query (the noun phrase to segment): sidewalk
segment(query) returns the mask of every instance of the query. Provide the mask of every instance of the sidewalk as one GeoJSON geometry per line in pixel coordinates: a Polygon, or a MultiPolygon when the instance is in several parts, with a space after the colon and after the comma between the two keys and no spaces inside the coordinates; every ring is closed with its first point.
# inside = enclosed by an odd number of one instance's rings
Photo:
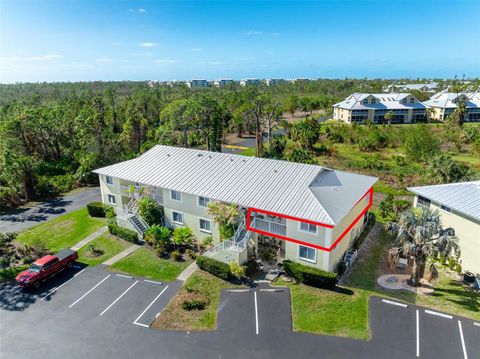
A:
{"type": "Polygon", "coordinates": [[[181,272],[177,279],[178,280],[185,282],[198,268],[198,267],[196,264],[196,262],[192,262],[182,273],[181,272]]]}
{"type": "Polygon", "coordinates": [[[106,225],[95,232],[85,238],[70,248],[73,250],[78,251],[79,249],[104,233],[108,231],[108,227],[106,225]]]}
{"type": "Polygon", "coordinates": [[[109,266],[113,264],[126,257],[142,246],[135,244],[133,244],[133,245],[129,247],[122,252],[109,259],[103,263],[104,265],[109,266]]]}

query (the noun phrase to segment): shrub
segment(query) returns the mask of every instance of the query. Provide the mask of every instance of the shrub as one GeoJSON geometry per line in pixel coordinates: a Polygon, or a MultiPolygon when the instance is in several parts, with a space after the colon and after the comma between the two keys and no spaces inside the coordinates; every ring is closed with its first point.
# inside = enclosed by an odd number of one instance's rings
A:
{"type": "Polygon", "coordinates": [[[337,266],[337,274],[340,276],[344,274],[347,268],[346,264],[343,260],[339,262],[337,266]]]}
{"type": "Polygon", "coordinates": [[[235,261],[231,261],[229,264],[229,269],[232,276],[238,279],[244,276],[245,272],[245,268],[240,265],[236,262],[235,261]]]}
{"type": "Polygon", "coordinates": [[[157,244],[156,242],[155,248],[156,252],[159,257],[167,257],[167,256],[169,252],[169,246],[163,242],[158,242],[157,244]]]}
{"type": "Polygon", "coordinates": [[[0,233],[0,248],[4,247],[7,244],[13,241],[18,235],[16,232],[7,232],[3,233],[0,233]]]}
{"type": "Polygon", "coordinates": [[[145,239],[150,245],[155,246],[160,242],[168,246],[170,244],[171,240],[171,231],[169,228],[162,226],[156,225],[152,225],[145,233],[145,239]]]}
{"type": "Polygon", "coordinates": [[[213,236],[209,236],[207,237],[202,241],[204,242],[202,242],[205,247],[210,247],[213,243],[213,236]]]}
{"type": "Polygon", "coordinates": [[[455,267],[455,272],[457,272],[459,274],[463,273],[462,272],[462,267],[460,263],[457,263],[455,267]]]}
{"type": "Polygon", "coordinates": [[[198,254],[194,251],[192,249],[188,249],[187,248],[186,253],[191,259],[195,260],[197,258],[198,254]]]}
{"type": "Polygon", "coordinates": [[[201,310],[205,309],[207,303],[205,301],[201,300],[187,300],[182,303],[182,309],[185,310],[189,311],[194,310],[201,310]]]}
{"type": "Polygon", "coordinates": [[[35,253],[39,255],[41,255],[47,252],[47,248],[48,249],[46,240],[44,238],[36,237],[31,241],[30,246],[35,253]]]}
{"type": "Polygon", "coordinates": [[[182,255],[177,251],[172,251],[171,254],[171,258],[176,261],[180,261],[182,259],[182,255]]]}
{"type": "Polygon", "coordinates": [[[456,266],[457,262],[455,258],[451,257],[449,258],[448,259],[448,267],[453,271],[456,266]]]}
{"type": "Polygon", "coordinates": [[[258,264],[255,259],[251,259],[246,263],[245,270],[245,274],[248,276],[250,276],[255,273],[258,269],[258,264]]]}
{"type": "Polygon", "coordinates": [[[193,240],[193,234],[190,228],[186,227],[179,227],[174,230],[173,235],[173,241],[178,245],[188,245],[192,244],[193,240]]]}
{"type": "Polygon", "coordinates": [[[161,208],[155,200],[149,197],[143,197],[139,202],[139,208],[138,210],[140,214],[149,225],[160,224],[162,219],[163,213],[161,208]]]}
{"type": "Polygon", "coordinates": [[[88,204],[87,203],[87,208],[88,212],[91,217],[102,217],[102,218],[106,217],[108,209],[109,210],[114,211],[110,207],[100,202],[92,202],[88,204]]]}
{"type": "Polygon", "coordinates": [[[196,262],[199,268],[212,274],[222,279],[227,280],[231,277],[230,269],[228,265],[215,259],[203,256],[197,256],[196,262]]]}
{"type": "Polygon", "coordinates": [[[327,289],[334,289],[337,281],[335,273],[327,272],[318,269],[293,262],[289,260],[285,260],[283,263],[284,268],[287,275],[293,278],[298,282],[317,287],[327,289]]]}
{"type": "Polygon", "coordinates": [[[117,224],[109,223],[108,225],[108,229],[110,233],[130,242],[135,243],[139,242],[138,241],[138,236],[137,232],[134,231],[129,229],[118,226],[117,224]]]}

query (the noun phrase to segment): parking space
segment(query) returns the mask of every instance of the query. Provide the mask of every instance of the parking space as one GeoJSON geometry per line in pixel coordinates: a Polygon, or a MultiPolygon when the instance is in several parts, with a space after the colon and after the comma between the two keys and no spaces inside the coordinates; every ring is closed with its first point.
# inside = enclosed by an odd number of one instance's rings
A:
{"type": "Polygon", "coordinates": [[[142,327],[148,327],[174,294],[181,283],[163,283],[109,272],[100,267],[88,268],[78,267],[71,271],[62,273],[46,282],[37,290],[23,290],[12,282],[3,284],[0,291],[5,310],[8,304],[9,310],[25,310],[36,316],[64,315],[81,324],[86,322],[99,321],[105,321],[109,325],[136,325],[142,327]],[[6,297],[10,298],[7,303],[6,297]]]}
{"type": "Polygon", "coordinates": [[[371,323],[373,335],[372,342],[376,343],[376,350],[383,352],[387,351],[392,353],[391,357],[420,358],[456,358],[461,359],[480,358],[480,326],[475,325],[474,321],[464,318],[458,318],[448,314],[395,301],[378,298],[371,298],[371,323]]]}
{"type": "Polygon", "coordinates": [[[287,288],[276,288],[267,286],[253,289],[229,289],[222,291],[218,315],[218,329],[223,332],[225,331],[244,336],[255,335],[268,335],[272,336],[279,335],[291,332],[291,321],[290,294],[287,288]]]}

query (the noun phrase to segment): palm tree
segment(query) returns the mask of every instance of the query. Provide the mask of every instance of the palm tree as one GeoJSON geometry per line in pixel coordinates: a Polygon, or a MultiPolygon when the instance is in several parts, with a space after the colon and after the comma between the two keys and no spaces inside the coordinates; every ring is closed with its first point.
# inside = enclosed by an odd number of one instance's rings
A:
{"type": "Polygon", "coordinates": [[[428,123],[430,124],[432,119],[434,118],[435,114],[435,110],[433,108],[429,107],[425,109],[425,116],[428,123]]]}
{"type": "MultiPolygon", "coordinates": [[[[397,223],[393,221],[389,223],[389,231],[394,235],[396,244],[389,252],[389,261],[396,265],[401,254],[413,258],[413,271],[408,283],[415,287],[420,285],[420,280],[424,275],[427,259],[427,257],[437,254],[445,256],[445,258],[453,257],[457,257],[460,253],[458,245],[452,236],[443,231],[440,222],[438,211],[434,211],[424,208],[418,209],[410,209],[402,213],[397,223]]],[[[438,272],[433,262],[429,269],[430,274],[428,279],[433,280],[438,279],[438,272]]]]}
{"type": "Polygon", "coordinates": [[[390,110],[391,111],[389,111],[384,115],[384,119],[387,120],[388,124],[391,124],[391,122],[394,118],[395,117],[395,113],[394,112],[390,110]]]}
{"type": "Polygon", "coordinates": [[[209,202],[208,204],[207,213],[213,217],[214,221],[220,228],[220,235],[222,240],[227,239],[223,234],[227,234],[231,233],[235,225],[238,221],[239,215],[240,217],[240,212],[237,205],[233,204],[226,204],[218,202],[209,202]]]}

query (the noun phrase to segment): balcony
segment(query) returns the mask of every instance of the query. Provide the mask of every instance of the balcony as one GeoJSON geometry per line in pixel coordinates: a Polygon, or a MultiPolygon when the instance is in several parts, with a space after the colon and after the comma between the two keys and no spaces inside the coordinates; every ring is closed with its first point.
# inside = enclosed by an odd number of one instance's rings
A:
{"type": "MultiPolygon", "coordinates": [[[[142,187],[144,188],[143,193],[156,201],[158,204],[163,205],[163,195],[155,191],[161,191],[161,189],[155,189],[151,187],[142,187]]],[[[131,185],[120,185],[121,194],[128,197],[132,197],[133,196],[135,192],[132,193],[131,189],[131,185]]],[[[135,191],[139,191],[141,187],[142,186],[135,186],[135,191]]]]}
{"type": "Polygon", "coordinates": [[[286,224],[280,223],[274,221],[263,219],[257,217],[252,221],[251,226],[253,228],[261,231],[279,235],[284,236],[286,236],[286,224]]]}

